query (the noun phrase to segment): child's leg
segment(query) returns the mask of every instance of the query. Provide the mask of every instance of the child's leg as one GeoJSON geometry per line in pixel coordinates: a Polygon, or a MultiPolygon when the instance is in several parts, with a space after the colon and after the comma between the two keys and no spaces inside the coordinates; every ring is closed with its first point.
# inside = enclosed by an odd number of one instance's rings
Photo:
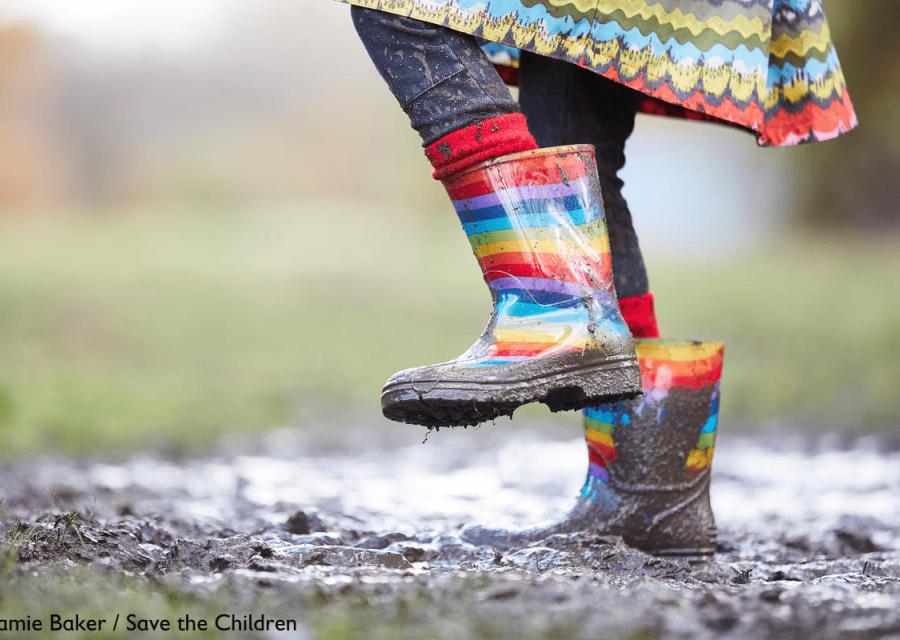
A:
{"type": "Polygon", "coordinates": [[[530,129],[540,146],[586,143],[594,144],[607,219],[613,264],[615,286],[622,310],[636,337],[655,337],[656,329],[646,270],[628,206],[622,192],[623,182],[617,174],[625,164],[625,143],[633,130],[639,94],[621,85],[571,64],[523,51],[519,78],[521,107],[527,118],[530,129]]]}
{"type": "Polygon", "coordinates": [[[528,130],[518,105],[473,36],[413,19],[354,6],[351,11],[355,27],[372,60],[410,120],[412,127],[420,134],[428,156],[435,168],[435,178],[441,178],[483,161],[502,155],[537,148],[528,130]]]}
{"type": "Polygon", "coordinates": [[[354,8],[353,20],[369,54],[424,142],[426,154],[449,194],[493,298],[493,312],[487,328],[465,353],[448,362],[400,371],[388,380],[382,392],[382,411],[389,419],[434,427],[471,425],[509,414],[524,404],[543,402],[554,411],[580,408],[603,401],[627,398],[640,392],[641,379],[632,341],[616,303],[600,189],[592,151],[587,146],[539,149],[513,99],[474,38],[415,20],[354,8]]]}

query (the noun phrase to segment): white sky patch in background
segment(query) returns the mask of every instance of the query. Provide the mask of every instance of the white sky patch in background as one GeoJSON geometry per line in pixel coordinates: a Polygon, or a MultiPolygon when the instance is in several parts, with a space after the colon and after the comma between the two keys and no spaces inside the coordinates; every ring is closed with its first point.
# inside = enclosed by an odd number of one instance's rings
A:
{"type": "Polygon", "coordinates": [[[634,132],[626,146],[626,165],[619,175],[625,182],[624,191],[642,247],[649,258],[662,256],[690,262],[714,262],[754,248],[770,237],[789,214],[789,184],[785,181],[783,167],[773,149],[757,148],[753,134],[726,126],[654,116],[638,116],[634,132]]]}
{"type": "Polygon", "coordinates": [[[94,47],[121,51],[149,49],[183,49],[197,46],[217,32],[229,14],[235,0],[0,0],[0,22],[29,21],[40,27],[83,42],[94,47]]]}

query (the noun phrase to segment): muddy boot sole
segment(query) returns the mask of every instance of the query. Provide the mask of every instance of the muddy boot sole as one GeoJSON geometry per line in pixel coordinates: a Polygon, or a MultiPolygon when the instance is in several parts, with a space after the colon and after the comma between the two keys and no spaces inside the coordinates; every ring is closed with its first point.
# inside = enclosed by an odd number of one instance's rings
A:
{"type": "Polygon", "coordinates": [[[640,370],[635,359],[583,366],[522,380],[506,381],[419,380],[390,383],[382,391],[382,409],[385,417],[394,421],[431,427],[471,426],[503,416],[511,416],[518,407],[535,402],[543,403],[553,412],[581,409],[588,406],[635,397],[642,391],[640,370]]]}

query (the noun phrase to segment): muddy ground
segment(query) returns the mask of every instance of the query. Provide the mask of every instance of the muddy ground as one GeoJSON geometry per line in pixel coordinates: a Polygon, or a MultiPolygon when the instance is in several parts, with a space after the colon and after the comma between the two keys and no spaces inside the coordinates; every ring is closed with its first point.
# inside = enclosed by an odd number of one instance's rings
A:
{"type": "Polygon", "coordinates": [[[225,441],[214,455],[189,460],[147,454],[117,461],[41,459],[4,464],[0,470],[0,551],[6,558],[0,590],[0,617],[43,616],[62,608],[112,616],[118,612],[175,617],[184,609],[207,615],[220,610],[296,620],[295,632],[232,632],[232,637],[413,637],[770,638],[900,638],[900,448],[894,438],[855,439],[721,436],[716,454],[713,502],[720,528],[719,554],[707,562],[661,560],[630,549],[618,539],[584,531],[504,553],[461,543],[458,530],[468,523],[529,524],[564,512],[580,486],[586,457],[580,439],[554,440],[506,421],[494,427],[432,434],[423,445],[421,432],[401,429],[381,438],[385,424],[348,432],[337,424],[324,441],[287,428],[253,441],[225,441]]]}

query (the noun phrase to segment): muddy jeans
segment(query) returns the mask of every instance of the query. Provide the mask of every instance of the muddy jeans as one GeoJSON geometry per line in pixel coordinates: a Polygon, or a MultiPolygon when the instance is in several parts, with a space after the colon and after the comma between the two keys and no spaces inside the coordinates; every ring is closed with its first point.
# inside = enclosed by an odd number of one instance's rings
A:
{"type": "Polygon", "coordinates": [[[474,37],[413,19],[353,6],[351,13],[356,30],[376,67],[426,145],[456,130],[488,118],[522,110],[538,144],[545,147],[572,144],[593,144],[596,148],[598,169],[608,225],[616,290],[619,298],[640,295],[648,291],[647,275],[618,172],[625,164],[625,142],[633,130],[638,94],[601,76],[568,63],[523,52],[519,77],[520,105],[515,101],[474,37]]]}

